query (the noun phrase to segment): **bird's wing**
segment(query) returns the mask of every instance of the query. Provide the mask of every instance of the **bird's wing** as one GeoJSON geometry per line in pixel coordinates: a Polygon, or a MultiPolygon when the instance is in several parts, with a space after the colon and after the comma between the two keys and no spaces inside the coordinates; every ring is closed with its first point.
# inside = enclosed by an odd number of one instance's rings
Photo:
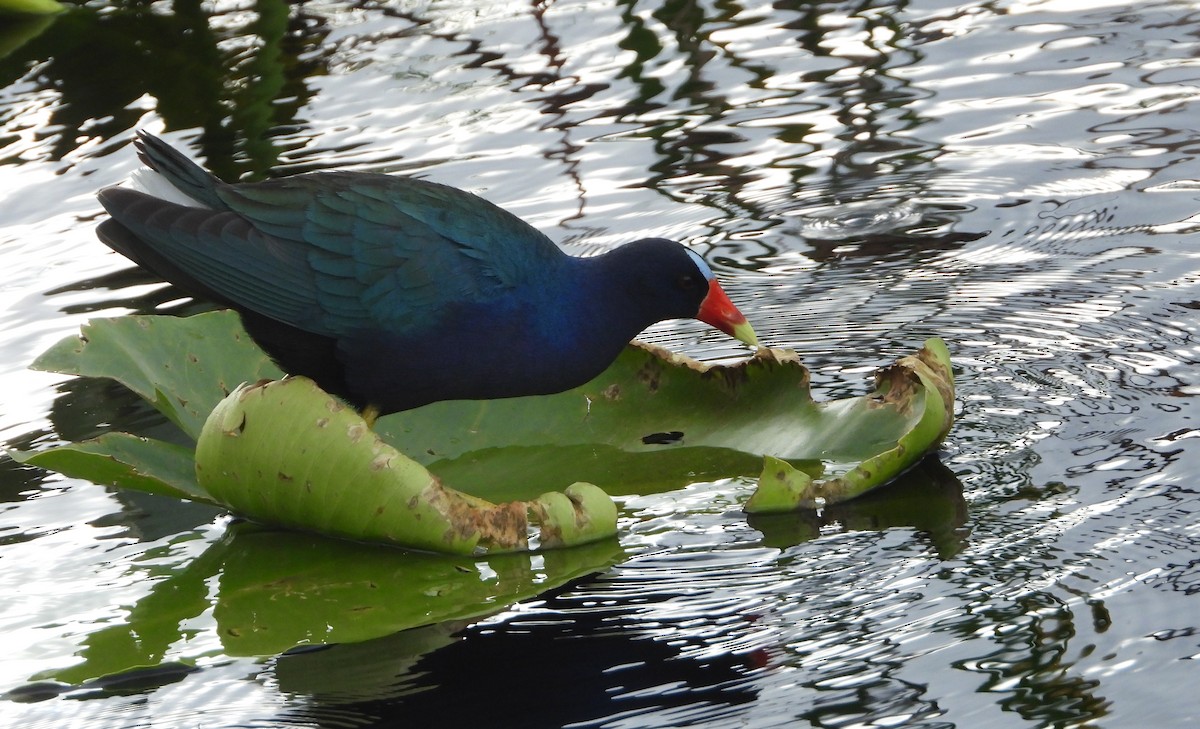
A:
{"type": "Polygon", "coordinates": [[[362,317],[393,330],[404,328],[408,320],[429,315],[447,302],[483,302],[507,289],[534,283],[564,255],[548,238],[518,218],[479,197],[450,187],[405,177],[329,172],[219,189],[223,202],[264,236],[303,246],[322,308],[330,315],[345,319],[344,325],[362,317]]]}
{"type": "Polygon", "coordinates": [[[133,260],[166,259],[174,268],[228,301],[305,330],[335,338],[346,333],[385,330],[397,333],[427,326],[447,303],[485,301],[507,288],[523,284],[561,253],[546,237],[512,215],[469,194],[439,185],[381,175],[323,173],[254,184],[220,187],[218,193],[229,209],[220,211],[182,206],[122,188],[105,189],[100,197],[115,220],[149,249],[133,260]]]}
{"type": "Polygon", "coordinates": [[[102,242],[192,294],[247,308],[288,323],[300,321],[319,322],[321,313],[314,293],[315,281],[302,248],[264,235],[236,213],[182,205],[120,186],[103,189],[97,196],[112,217],[96,230],[102,242]]]}

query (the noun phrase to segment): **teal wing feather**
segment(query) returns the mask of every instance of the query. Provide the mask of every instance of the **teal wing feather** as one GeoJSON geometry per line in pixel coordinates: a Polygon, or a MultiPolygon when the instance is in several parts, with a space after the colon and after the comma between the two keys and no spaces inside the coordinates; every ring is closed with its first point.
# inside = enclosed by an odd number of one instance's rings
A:
{"type": "MultiPolygon", "coordinates": [[[[464,191],[415,179],[372,174],[331,172],[221,188],[217,191],[223,203],[262,236],[304,252],[305,266],[312,276],[308,293],[321,313],[322,328],[336,333],[384,328],[395,333],[428,321],[447,302],[485,302],[550,274],[556,261],[565,256],[545,235],[495,205],[464,191]]],[[[304,328],[306,322],[278,317],[284,321],[304,328]]]]}
{"type": "Polygon", "coordinates": [[[315,295],[316,281],[302,246],[273,239],[233,212],[180,205],[120,186],[102,190],[98,197],[113,217],[98,227],[100,238],[117,250],[189,291],[250,308],[283,322],[305,321],[318,324],[304,328],[322,334],[333,334],[320,324],[322,313],[315,295]]]}
{"type": "Polygon", "coordinates": [[[471,194],[420,180],[382,175],[330,172],[242,185],[214,184],[210,202],[219,203],[219,209],[182,206],[125,188],[108,188],[99,195],[116,222],[133,234],[133,241],[109,226],[111,245],[130,249],[131,258],[145,262],[152,255],[162,262],[157,268],[171,268],[220,298],[306,331],[337,338],[356,333],[383,331],[398,335],[436,325],[437,315],[452,304],[488,303],[553,275],[555,263],[566,256],[545,236],[513,215],[471,194]],[[136,252],[140,239],[150,251],[136,252]]]}

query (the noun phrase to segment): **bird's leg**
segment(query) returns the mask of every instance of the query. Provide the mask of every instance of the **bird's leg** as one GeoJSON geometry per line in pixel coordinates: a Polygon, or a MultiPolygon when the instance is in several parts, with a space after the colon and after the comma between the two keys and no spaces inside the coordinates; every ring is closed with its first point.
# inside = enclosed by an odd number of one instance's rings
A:
{"type": "Polygon", "coordinates": [[[367,424],[369,428],[373,430],[376,421],[380,415],[380,410],[377,406],[369,404],[361,410],[361,416],[367,424]]]}

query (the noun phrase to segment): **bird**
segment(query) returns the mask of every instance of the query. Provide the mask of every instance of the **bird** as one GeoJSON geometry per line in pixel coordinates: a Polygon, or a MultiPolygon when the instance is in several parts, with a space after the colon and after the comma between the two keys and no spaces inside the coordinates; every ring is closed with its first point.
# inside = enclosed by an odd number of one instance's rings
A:
{"type": "Polygon", "coordinates": [[[481,197],[460,189],[410,176],[352,171],[318,171],[246,183],[225,183],[155,135],[138,130],[134,144],[143,167],[127,183],[103,188],[96,195],[109,217],[96,227],[102,243],[193,297],[236,310],[250,336],[285,373],[305,376],[373,418],[445,400],[482,400],[557,393],[582,385],[599,375],[643,329],[662,320],[696,318],[756,348],[755,331],[720,286],[710,266],[691,247],[659,237],[636,240],[592,256],[571,256],[531,225],[481,197]]]}

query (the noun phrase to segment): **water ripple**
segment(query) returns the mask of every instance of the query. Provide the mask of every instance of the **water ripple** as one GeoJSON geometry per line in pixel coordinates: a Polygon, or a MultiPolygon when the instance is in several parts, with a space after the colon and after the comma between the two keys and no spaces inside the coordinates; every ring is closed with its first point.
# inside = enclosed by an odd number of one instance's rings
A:
{"type": "Polygon", "coordinates": [[[903,203],[885,206],[874,202],[838,203],[824,208],[801,210],[788,213],[789,217],[794,217],[796,222],[796,232],[808,238],[824,240],[841,240],[885,233],[917,223],[922,217],[920,209],[915,205],[903,203]]]}

